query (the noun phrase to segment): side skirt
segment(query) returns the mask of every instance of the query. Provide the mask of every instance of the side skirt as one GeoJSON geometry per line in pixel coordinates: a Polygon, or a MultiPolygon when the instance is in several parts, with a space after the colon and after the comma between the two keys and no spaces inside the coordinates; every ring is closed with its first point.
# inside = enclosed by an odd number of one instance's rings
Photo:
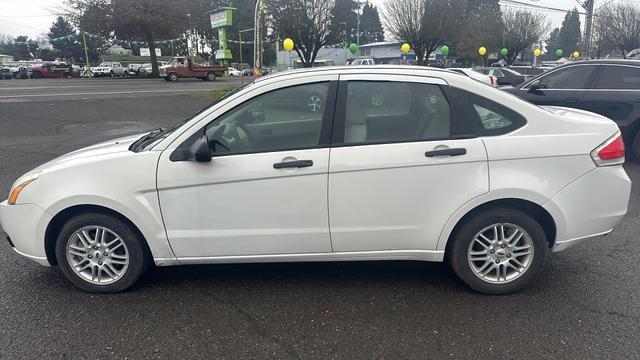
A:
{"type": "Polygon", "coordinates": [[[444,258],[444,251],[418,250],[389,250],[385,251],[334,252],[328,253],[283,254],[273,255],[222,256],[204,257],[154,258],[155,266],[165,266],[199,264],[247,263],[290,262],[314,262],[337,261],[362,261],[385,260],[407,260],[437,262],[442,262],[444,258]]]}

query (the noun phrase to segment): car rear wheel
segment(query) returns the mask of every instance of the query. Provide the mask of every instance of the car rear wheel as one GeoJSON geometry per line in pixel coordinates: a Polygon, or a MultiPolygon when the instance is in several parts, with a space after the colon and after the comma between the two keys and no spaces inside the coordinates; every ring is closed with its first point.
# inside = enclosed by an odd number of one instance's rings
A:
{"type": "Polygon", "coordinates": [[[207,81],[215,81],[216,77],[215,73],[209,72],[206,77],[207,81]]]}
{"type": "Polygon", "coordinates": [[[150,256],[141,238],[124,222],[109,215],[97,213],[87,213],[71,218],[63,227],[59,234],[55,249],[56,257],[63,273],[73,284],[86,291],[97,293],[113,293],[125,290],[133,285],[143,274],[148,267],[150,256]]]}
{"type": "Polygon", "coordinates": [[[464,224],[456,234],[448,254],[451,265],[458,276],[468,285],[476,291],[488,294],[506,294],[518,291],[525,287],[533,280],[543,267],[548,250],[546,235],[543,229],[535,219],[520,210],[505,208],[497,208],[479,213],[464,224]]]}

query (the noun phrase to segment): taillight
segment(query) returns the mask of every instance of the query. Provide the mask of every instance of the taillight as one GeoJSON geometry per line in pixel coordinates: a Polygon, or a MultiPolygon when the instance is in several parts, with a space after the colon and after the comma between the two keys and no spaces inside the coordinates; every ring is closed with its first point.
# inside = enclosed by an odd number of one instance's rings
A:
{"type": "Polygon", "coordinates": [[[625,146],[620,132],[617,133],[595,149],[591,152],[591,156],[594,162],[597,166],[605,166],[623,164],[625,161],[625,146]]]}
{"type": "Polygon", "coordinates": [[[495,86],[495,77],[491,75],[489,75],[490,80],[490,84],[493,86],[495,86]]]}

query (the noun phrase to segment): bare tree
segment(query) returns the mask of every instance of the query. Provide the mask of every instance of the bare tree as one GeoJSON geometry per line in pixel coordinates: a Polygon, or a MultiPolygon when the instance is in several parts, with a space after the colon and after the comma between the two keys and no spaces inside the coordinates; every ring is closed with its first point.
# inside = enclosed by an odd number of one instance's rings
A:
{"type": "Polygon", "coordinates": [[[595,27],[597,34],[597,39],[600,46],[609,46],[621,52],[624,57],[631,51],[640,47],[640,7],[629,3],[614,3],[606,6],[598,11],[595,21],[595,27]]]}
{"type": "Polygon", "coordinates": [[[384,4],[383,18],[386,28],[398,41],[408,41],[416,55],[418,64],[423,65],[427,63],[430,54],[447,41],[454,39],[456,30],[459,25],[464,2],[459,0],[390,0],[384,4]]]}
{"type": "Polygon", "coordinates": [[[512,64],[518,57],[522,53],[543,38],[547,34],[550,24],[545,15],[541,13],[535,13],[525,10],[516,10],[510,9],[504,12],[503,17],[504,30],[503,33],[503,45],[508,51],[508,55],[504,57],[507,64],[512,64]]]}
{"type": "Polygon", "coordinates": [[[268,19],[279,38],[291,38],[295,44],[295,50],[303,64],[304,67],[311,67],[315,61],[318,53],[321,48],[326,45],[329,38],[332,15],[332,11],[335,5],[335,0],[274,0],[266,2],[268,19]]]}

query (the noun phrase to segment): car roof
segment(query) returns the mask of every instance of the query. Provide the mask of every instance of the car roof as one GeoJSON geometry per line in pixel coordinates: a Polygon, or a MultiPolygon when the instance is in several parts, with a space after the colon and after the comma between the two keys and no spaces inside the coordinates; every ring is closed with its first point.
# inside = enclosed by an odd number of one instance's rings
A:
{"type": "Polygon", "coordinates": [[[441,76],[444,74],[449,74],[457,76],[461,76],[459,73],[445,69],[410,65],[369,65],[363,66],[357,65],[353,66],[333,66],[295,69],[271,74],[254,80],[255,83],[271,80],[284,80],[290,78],[295,78],[319,74],[324,74],[328,75],[335,74],[359,73],[376,74],[390,74],[407,75],[430,76],[441,76]]]}
{"type": "Polygon", "coordinates": [[[574,61],[563,65],[563,66],[575,64],[616,64],[631,65],[640,66],[640,60],[624,59],[593,59],[591,60],[586,60],[574,61]]]}

